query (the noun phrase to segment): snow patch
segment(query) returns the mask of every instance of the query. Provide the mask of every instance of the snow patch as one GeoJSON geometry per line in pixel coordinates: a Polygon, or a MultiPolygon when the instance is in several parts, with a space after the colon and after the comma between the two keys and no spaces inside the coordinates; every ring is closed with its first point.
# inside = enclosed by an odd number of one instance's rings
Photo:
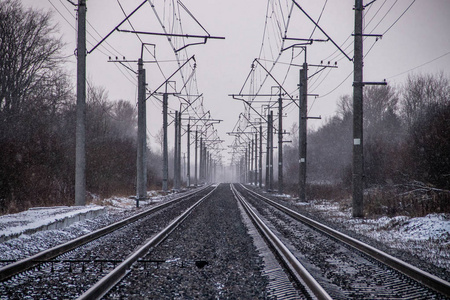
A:
{"type": "Polygon", "coordinates": [[[352,218],[351,212],[351,208],[345,208],[338,202],[322,200],[314,200],[307,203],[295,203],[305,209],[317,213],[329,220],[344,226],[349,230],[368,237],[383,243],[393,248],[408,251],[424,260],[429,261],[435,265],[443,268],[450,269],[450,214],[430,214],[426,216],[412,218],[407,216],[383,217],[375,219],[366,219],[352,218]]]}

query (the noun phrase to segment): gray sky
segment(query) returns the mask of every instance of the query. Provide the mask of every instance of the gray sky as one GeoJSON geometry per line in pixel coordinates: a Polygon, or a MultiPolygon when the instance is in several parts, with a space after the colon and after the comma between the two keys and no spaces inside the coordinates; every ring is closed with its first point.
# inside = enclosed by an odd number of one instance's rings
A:
{"type": "MultiPolygon", "coordinates": [[[[294,38],[309,38],[315,26],[296,6],[291,9],[292,2],[288,0],[277,1],[247,0],[212,1],[184,0],[184,4],[211,36],[224,36],[225,40],[210,40],[204,45],[192,46],[179,53],[180,61],[195,54],[197,66],[195,80],[190,89],[192,93],[203,93],[204,110],[211,110],[211,117],[225,120],[215,127],[228,145],[233,140],[224,133],[231,131],[237,120],[239,113],[244,111],[243,104],[227,95],[241,91],[254,58],[260,57],[267,68],[271,67],[271,61],[278,58],[278,63],[273,69],[273,74],[287,90],[295,95],[299,66],[288,67],[287,63],[302,64],[304,57],[298,49],[286,50],[278,57],[281,44],[286,48],[295,42],[289,41],[281,42],[280,38],[290,15],[287,36],[294,38]]],[[[365,33],[384,34],[383,38],[375,43],[375,38],[367,38],[364,44],[365,54],[371,48],[365,58],[364,81],[380,81],[386,78],[389,84],[397,86],[403,84],[409,73],[448,72],[450,65],[450,37],[447,32],[450,27],[450,0],[378,0],[365,10],[365,33]],[[407,12],[395,23],[412,2],[414,2],[407,12]]],[[[137,89],[135,76],[121,65],[108,62],[108,56],[124,56],[128,59],[137,59],[140,55],[140,42],[135,34],[115,32],[102,46],[87,56],[87,72],[89,81],[106,89],[111,100],[126,99],[136,104],[137,89]]],[[[341,54],[331,42],[316,42],[309,46],[307,52],[308,63],[313,64],[338,62],[338,69],[327,69],[309,80],[310,92],[321,95],[317,99],[309,98],[310,116],[322,116],[322,121],[309,121],[310,128],[316,128],[328,117],[332,116],[336,109],[336,100],[343,95],[352,93],[352,63],[341,54]]],[[[351,57],[353,46],[351,34],[354,26],[353,0],[298,0],[298,2],[313,19],[317,20],[323,11],[319,24],[336,43],[351,57]]],[[[124,17],[117,0],[87,0],[88,42],[94,44],[116,26],[124,17]]],[[[66,44],[64,55],[71,55],[76,47],[76,24],[74,8],[67,0],[22,0],[24,5],[46,10],[51,10],[66,44]]],[[[148,87],[152,90],[158,86],[178,67],[166,37],[140,36],[145,42],[156,44],[156,57],[162,63],[146,65],[148,87]]],[[[156,32],[163,32],[150,5],[146,4],[130,19],[136,30],[156,32]]],[[[147,108],[150,143],[153,148],[158,149],[152,137],[162,128],[161,106],[157,99],[151,99],[147,108]]],[[[156,12],[168,30],[180,31],[172,12],[175,1],[153,0],[156,12]]],[[[206,34],[181,7],[177,14],[181,19],[184,33],[202,35],[206,34]]],[[[265,74],[259,67],[254,74],[252,87],[248,81],[243,93],[257,90],[263,81],[265,74]]],[[[292,105],[285,110],[288,114],[283,127],[289,129],[298,117],[298,110],[292,105]]],[[[141,0],[119,0],[128,14],[140,4],[141,0]]],[[[76,81],[76,60],[72,55],[66,65],[76,81]]],[[[275,84],[268,78],[260,90],[268,93],[275,84]]],[[[180,102],[171,96],[170,107],[177,110],[180,102]]],[[[316,28],[313,39],[325,39],[324,35],[316,28]]],[[[177,88],[183,85],[181,77],[176,76],[177,88]]],[[[202,41],[197,39],[186,39],[188,43],[202,41]]],[[[151,55],[145,52],[144,59],[152,59],[151,55]]],[[[120,28],[131,29],[130,25],[126,23],[120,28]]],[[[316,68],[310,67],[309,74],[315,73],[316,68]]],[[[191,73],[186,69],[184,75],[187,79],[191,73]]],[[[134,63],[128,66],[134,68],[138,67],[134,63]]],[[[93,48],[88,43],[88,50],[93,48]]],[[[175,44],[180,42],[173,39],[175,44]]]]}

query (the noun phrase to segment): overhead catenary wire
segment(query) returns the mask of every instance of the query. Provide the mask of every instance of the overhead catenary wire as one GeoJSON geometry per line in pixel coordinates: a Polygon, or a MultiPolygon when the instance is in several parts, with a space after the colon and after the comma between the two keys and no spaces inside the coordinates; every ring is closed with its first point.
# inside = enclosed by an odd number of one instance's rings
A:
{"type": "Polygon", "coordinates": [[[387,77],[387,79],[391,79],[399,76],[410,72],[417,69],[434,62],[450,54],[450,51],[443,54],[417,66],[402,72],[392,76],[387,77]]]}

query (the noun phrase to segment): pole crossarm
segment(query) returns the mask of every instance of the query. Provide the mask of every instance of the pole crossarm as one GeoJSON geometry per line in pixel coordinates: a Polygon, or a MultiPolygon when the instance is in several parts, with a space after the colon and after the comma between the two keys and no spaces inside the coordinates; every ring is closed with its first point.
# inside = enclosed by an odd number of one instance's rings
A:
{"type": "Polygon", "coordinates": [[[201,35],[181,34],[163,33],[151,32],[141,31],[129,30],[119,29],[117,26],[116,30],[119,32],[131,33],[138,34],[152,35],[163,36],[175,37],[194,38],[213,39],[225,39],[225,37],[217,36],[205,35],[201,35]]]}
{"type": "Polygon", "coordinates": [[[383,82],[355,82],[354,81],[353,86],[357,86],[374,85],[387,85],[387,82],[385,81],[381,81],[383,82]]]}
{"type": "Polygon", "coordinates": [[[188,59],[178,68],[159,86],[148,96],[147,96],[145,100],[147,100],[151,97],[165,84],[179,71],[191,60],[194,60],[195,63],[195,55],[193,55],[188,59]]]}
{"type": "Polygon", "coordinates": [[[267,122],[267,119],[262,115],[254,108],[252,107],[251,103],[248,103],[250,102],[244,99],[240,98],[239,98],[235,95],[232,94],[228,96],[232,96],[233,99],[237,100],[242,101],[249,106],[252,110],[256,112],[261,119],[267,122]]]}
{"type": "Polygon", "coordinates": [[[273,76],[259,61],[259,59],[255,59],[254,61],[256,61],[264,70],[277,84],[280,88],[281,89],[284,91],[285,95],[287,95],[291,100],[295,102],[295,101],[286,90],[273,76]]]}
{"type": "Polygon", "coordinates": [[[122,21],[113,29],[101,40],[89,51],[87,51],[87,55],[91,53],[101,44],[115,31],[124,23],[136,12],[145,4],[147,3],[147,0],[144,0],[139,6],[128,15],[127,15],[123,21],[122,21]]]}
{"type": "Polygon", "coordinates": [[[252,134],[255,132],[236,131],[238,132],[227,132],[225,133],[229,135],[233,135],[248,134],[252,134]]]}
{"type": "Polygon", "coordinates": [[[308,17],[323,34],[332,42],[335,46],[349,61],[353,61],[353,59],[348,56],[334,41],[319,25],[316,21],[314,21],[300,5],[294,0],[292,0],[295,6],[296,6],[308,17]]]}
{"type": "Polygon", "coordinates": [[[327,68],[338,68],[338,66],[336,65],[316,65],[308,64],[308,66],[317,67],[322,68],[311,75],[307,77],[309,78],[307,79],[309,79],[321,72],[327,68]]]}

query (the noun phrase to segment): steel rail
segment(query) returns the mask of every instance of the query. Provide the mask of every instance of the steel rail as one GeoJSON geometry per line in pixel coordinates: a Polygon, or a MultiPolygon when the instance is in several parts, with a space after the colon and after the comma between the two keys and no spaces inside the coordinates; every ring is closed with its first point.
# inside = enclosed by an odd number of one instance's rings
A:
{"type": "Polygon", "coordinates": [[[307,217],[251,190],[241,184],[241,186],[245,189],[271,205],[287,214],[295,219],[308,225],[352,247],[382,263],[396,270],[410,278],[421,283],[426,286],[450,298],[450,282],[444,280],[432,274],[418,268],[393,256],[342,233],[307,217]]]}
{"type": "Polygon", "coordinates": [[[7,265],[0,268],[0,281],[4,281],[15,275],[23,272],[39,264],[41,264],[45,261],[50,260],[62,254],[72,250],[112,232],[124,226],[132,223],[140,219],[165,208],[180,200],[191,196],[196,193],[201,192],[209,186],[205,186],[169,201],[150,208],[142,212],[92,232],[65,243],[43,251],[31,256],[7,265]]]}
{"type": "Polygon", "coordinates": [[[94,299],[100,299],[105,295],[130,272],[130,268],[134,262],[135,262],[140,258],[148,253],[149,249],[156,246],[160,243],[175,229],[183,222],[196,207],[214,192],[217,188],[217,185],[213,190],[199,200],[173,221],[161,231],[149,240],[133,253],[114,269],[85,292],[77,300],[94,299]]]}
{"type": "Polygon", "coordinates": [[[304,267],[292,253],[283,243],[264,223],[256,214],[249,205],[244,198],[236,189],[232,183],[231,185],[231,189],[235,197],[242,205],[253,222],[265,239],[275,251],[277,256],[282,260],[291,274],[299,282],[305,284],[307,289],[313,293],[317,299],[332,299],[330,296],[304,267]]]}

